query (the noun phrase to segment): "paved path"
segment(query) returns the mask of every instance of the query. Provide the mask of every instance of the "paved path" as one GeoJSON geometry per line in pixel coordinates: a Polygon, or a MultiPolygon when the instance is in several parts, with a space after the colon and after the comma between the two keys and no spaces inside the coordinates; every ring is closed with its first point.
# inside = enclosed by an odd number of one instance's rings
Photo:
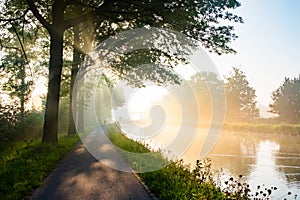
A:
{"type": "MultiPolygon", "coordinates": [[[[38,188],[30,198],[33,200],[88,200],[92,199],[107,200],[151,200],[152,198],[145,188],[133,173],[116,170],[103,164],[99,158],[95,159],[89,152],[81,142],[69,153],[65,157],[58,165],[56,169],[46,178],[42,186],[38,188]]],[[[120,157],[117,151],[111,148],[107,148],[111,150],[104,152],[100,152],[106,159],[103,161],[107,161],[107,158],[111,156],[116,157],[120,157]]],[[[100,136],[94,133],[87,137],[87,140],[96,141],[94,138],[100,136]]],[[[109,145],[104,143],[102,144],[98,144],[98,149],[103,149],[101,147],[109,145]]],[[[113,163],[116,165],[124,165],[124,163],[113,163]]]]}

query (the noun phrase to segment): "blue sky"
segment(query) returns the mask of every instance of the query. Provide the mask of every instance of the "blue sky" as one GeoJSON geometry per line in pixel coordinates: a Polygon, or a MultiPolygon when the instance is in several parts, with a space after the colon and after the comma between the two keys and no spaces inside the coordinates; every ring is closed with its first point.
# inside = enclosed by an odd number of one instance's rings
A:
{"type": "Polygon", "coordinates": [[[234,55],[224,55],[220,56],[213,54],[208,54],[218,68],[220,74],[227,75],[233,66],[238,67],[245,72],[250,85],[256,89],[257,99],[260,104],[266,106],[271,102],[271,93],[281,85],[285,77],[295,77],[299,75],[300,71],[300,0],[241,0],[241,7],[233,11],[244,18],[245,23],[235,25],[235,31],[239,37],[236,41],[234,41],[231,45],[238,53],[234,55]]]}

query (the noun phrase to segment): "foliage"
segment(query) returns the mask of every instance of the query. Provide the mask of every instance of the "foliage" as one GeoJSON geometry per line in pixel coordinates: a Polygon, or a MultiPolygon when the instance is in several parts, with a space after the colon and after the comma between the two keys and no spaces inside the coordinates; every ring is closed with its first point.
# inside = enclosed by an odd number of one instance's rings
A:
{"type": "Polygon", "coordinates": [[[41,144],[40,141],[35,140],[35,141],[24,143],[21,146],[17,147],[12,146],[5,150],[0,153],[0,199],[24,199],[30,195],[33,190],[42,184],[43,179],[53,170],[58,161],[62,159],[65,154],[78,142],[79,138],[77,137],[61,137],[59,146],[41,144]]]}
{"type": "Polygon", "coordinates": [[[191,171],[190,167],[184,165],[182,161],[173,162],[169,165],[159,170],[142,174],[139,175],[148,187],[155,195],[159,199],[225,199],[226,197],[219,189],[212,184],[209,179],[211,175],[209,171],[209,167],[203,165],[202,161],[197,161],[195,168],[191,171]]]}
{"type": "Polygon", "coordinates": [[[285,122],[294,123],[300,123],[300,74],[298,78],[289,79],[291,78],[285,78],[285,79],[281,86],[272,93],[272,98],[273,102],[269,105],[271,109],[270,112],[278,114],[281,121],[285,122]]]}
{"type": "Polygon", "coordinates": [[[26,111],[25,113],[21,114],[18,108],[18,104],[15,102],[11,102],[11,104],[2,104],[0,100],[0,143],[2,148],[14,141],[19,140],[30,140],[35,138],[40,137],[41,132],[42,120],[43,120],[42,113],[37,111],[26,111]]]}
{"type": "Polygon", "coordinates": [[[210,124],[211,117],[215,109],[218,113],[222,113],[222,107],[226,106],[225,105],[224,100],[225,100],[224,89],[224,82],[218,78],[217,74],[213,72],[202,72],[196,74],[192,76],[189,82],[192,86],[195,91],[198,103],[200,116],[200,123],[206,124],[210,124]]]}
{"type": "Polygon", "coordinates": [[[180,1],[163,1],[158,0],[150,1],[131,1],[133,2],[115,1],[59,1],[55,0],[50,3],[43,1],[39,1],[35,2],[31,0],[23,1],[7,0],[2,2],[3,6],[0,18],[0,22],[19,22],[33,15],[48,32],[50,37],[50,55],[48,94],[47,96],[43,137],[43,142],[48,142],[57,143],[58,123],[59,98],[61,74],[63,63],[62,59],[63,55],[64,32],[67,30],[80,24],[95,20],[103,31],[98,33],[102,40],[116,30],[126,26],[129,29],[146,26],[154,26],[166,28],[181,32],[193,39],[201,42],[204,47],[219,54],[234,52],[228,45],[231,40],[237,38],[233,31],[233,26],[227,25],[221,25],[218,21],[224,21],[243,22],[242,18],[229,12],[229,10],[240,6],[240,3],[235,0],[197,1],[190,0],[180,1]]]}
{"type": "Polygon", "coordinates": [[[246,75],[240,69],[233,67],[233,71],[230,76],[226,78],[225,88],[226,92],[227,115],[226,117],[227,121],[238,122],[242,121],[247,122],[251,121],[259,117],[259,111],[256,104],[255,97],[256,99],[255,90],[250,86],[248,80],[247,82],[246,75]]]}
{"type": "Polygon", "coordinates": [[[8,141],[15,135],[16,129],[18,122],[18,118],[16,117],[19,111],[20,110],[16,109],[16,103],[8,104],[4,105],[0,98],[0,141],[8,141]]]}
{"type": "MultiPolygon", "coordinates": [[[[0,83],[0,91],[9,94],[11,98],[19,100],[19,108],[22,115],[25,111],[25,105],[28,100],[37,80],[42,76],[45,76],[44,67],[46,64],[45,59],[47,59],[47,55],[44,50],[47,49],[47,38],[40,39],[45,35],[42,29],[36,25],[29,15],[27,17],[23,16],[22,18],[11,21],[7,20],[2,21],[0,16],[0,49],[3,54],[0,61],[0,77],[3,79],[0,83]]],[[[10,7],[6,12],[13,12],[10,7]]]]}
{"type": "Polygon", "coordinates": [[[15,55],[10,55],[12,54],[8,55],[5,55],[1,60],[0,69],[0,73],[1,73],[3,77],[5,73],[5,77],[4,80],[6,79],[5,83],[3,83],[2,90],[3,90],[7,91],[12,98],[15,97],[19,98],[20,103],[20,107],[21,113],[24,113],[25,107],[24,109],[25,104],[28,100],[32,89],[33,81],[29,80],[26,76],[26,63],[24,59],[15,55]]]}

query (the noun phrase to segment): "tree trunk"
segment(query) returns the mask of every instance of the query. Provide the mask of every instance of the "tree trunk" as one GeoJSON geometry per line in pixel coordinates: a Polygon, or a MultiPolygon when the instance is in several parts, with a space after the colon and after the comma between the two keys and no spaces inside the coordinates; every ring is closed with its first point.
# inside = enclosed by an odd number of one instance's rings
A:
{"type": "Polygon", "coordinates": [[[44,121],[43,133],[42,142],[45,143],[49,143],[58,144],[58,121],[59,99],[60,87],[62,67],[63,61],[63,30],[58,26],[50,35],[50,56],[49,73],[48,90],[46,102],[46,107],[44,121]]]}
{"type": "Polygon", "coordinates": [[[84,76],[82,76],[79,80],[79,82],[78,87],[80,88],[79,90],[79,94],[78,111],[78,120],[77,124],[78,132],[84,132],[84,76]]]}
{"type": "Polygon", "coordinates": [[[20,71],[21,75],[21,89],[20,93],[21,92],[19,97],[20,99],[20,109],[21,119],[23,120],[25,109],[25,102],[26,90],[28,86],[26,85],[25,80],[26,76],[25,69],[25,65],[22,61],[21,72],[20,71]]]}
{"type": "Polygon", "coordinates": [[[80,44],[79,37],[79,30],[78,26],[75,26],[74,29],[73,56],[73,60],[71,72],[70,94],[69,119],[68,131],[68,135],[75,135],[76,133],[76,128],[75,124],[76,120],[77,102],[77,90],[74,90],[73,92],[75,80],[78,72],[78,69],[80,61],[80,53],[78,49],[80,44]]]}

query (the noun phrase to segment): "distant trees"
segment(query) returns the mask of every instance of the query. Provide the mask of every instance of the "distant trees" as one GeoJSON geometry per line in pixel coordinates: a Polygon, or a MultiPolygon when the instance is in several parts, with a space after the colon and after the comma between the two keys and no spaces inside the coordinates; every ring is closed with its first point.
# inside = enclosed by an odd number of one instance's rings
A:
{"type": "Polygon", "coordinates": [[[219,111],[220,113],[220,106],[224,105],[224,82],[218,77],[216,73],[212,72],[200,72],[192,76],[189,82],[193,88],[196,92],[196,96],[198,103],[201,123],[208,124],[210,123],[213,113],[214,109],[219,111]]]}
{"type": "MultiPolygon", "coordinates": [[[[252,122],[259,119],[259,110],[257,107],[255,89],[251,87],[244,72],[234,66],[229,75],[225,80],[226,104],[226,122],[252,122]]],[[[281,86],[273,92],[271,97],[273,101],[269,106],[270,108],[269,112],[276,114],[278,114],[278,118],[274,118],[277,122],[300,123],[300,73],[299,76],[294,78],[285,78],[281,86]]],[[[218,79],[216,74],[210,72],[208,73],[199,73],[192,76],[190,82],[192,84],[196,91],[197,98],[201,104],[199,104],[200,113],[203,114],[205,121],[211,117],[212,102],[211,91],[218,91],[218,88],[223,84],[221,80],[218,79]],[[212,90],[208,90],[208,87],[215,88],[212,90]]]]}
{"type": "Polygon", "coordinates": [[[213,109],[217,109],[220,114],[222,108],[224,105],[221,93],[225,90],[226,100],[226,122],[249,122],[259,118],[259,111],[256,104],[256,100],[255,89],[249,86],[249,82],[247,81],[245,73],[240,70],[240,69],[233,67],[233,70],[230,74],[225,81],[219,79],[216,73],[210,72],[204,72],[198,73],[192,76],[190,81],[189,81],[196,93],[197,98],[199,106],[199,111],[201,114],[201,118],[204,122],[208,122],[211,118],[213,109]]]}
{"type": "Polygon", "coordinates": [[[233,71],[231,72],[230,76],[226,78],[225,88],[226,92],[226,108],[227,112],[226,117],[227,121],[237,122],[244,121],[251,121],[259,117],[259,111],[256,105],[256,99],[255,89],[249,86],[249,82],[247,81],[245,73],[240,70],[240,69],[233,67],[233,71]]]}
{"type": "Polygon", "coordinates": [[[284,81],[281,86],[272,93],[272,98],[273,102],[269,106],[271,110],[269,111],[271,112],[279,115],[279,119],[282,121],[292,123],[299,123],[300,121],[300,74],[298,78],[289,79],[291,78],[285,78],[284,81]]]}

